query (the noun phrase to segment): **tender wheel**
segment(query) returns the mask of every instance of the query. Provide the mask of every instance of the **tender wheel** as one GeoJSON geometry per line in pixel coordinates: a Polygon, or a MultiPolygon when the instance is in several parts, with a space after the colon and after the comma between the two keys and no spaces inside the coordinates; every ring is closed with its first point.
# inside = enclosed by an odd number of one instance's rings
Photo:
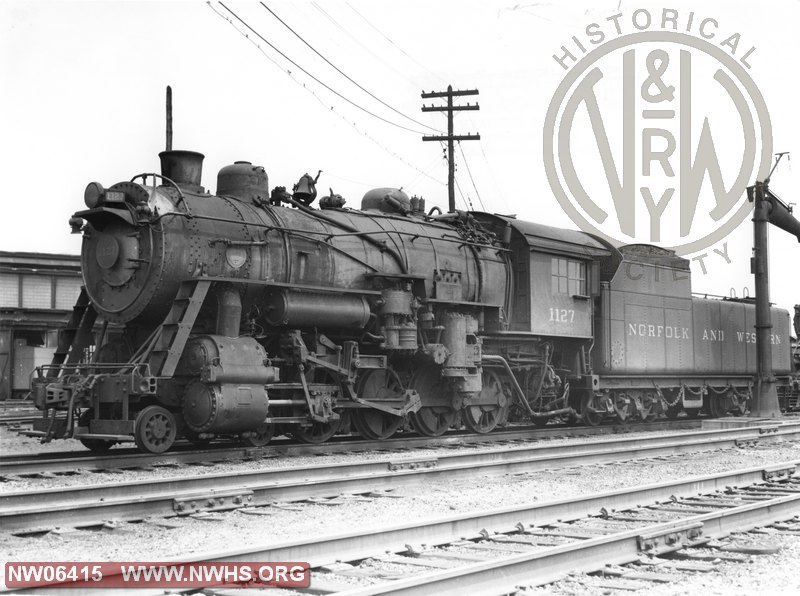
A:
{"type": "Polygon", "coordinates": [[[645,390],[640,397],[642,407],[640,411],[637,407],[637,413],[640,419],[645,422],[653,422],[657,417],[656,409],[657,399],[654,393],[645,390]]]}
{"type": "Polygon", "coordinates": [[[603,421],[603,413],[595,409],[594,404],[594,395],[590,392],[586,392],[581,401],[581,414],[584,422],[590,426],[597,426],[603,421]]]}
{"type": "MultiPolygon", "coordinates": [[[[404,418],[374,409],[365,408],[352,410],[350,414],[356,431],[363,437],[370,440],[384,440],[390,438],[403,424],[404,418]]],[[[365,400],[384,400],[393,395],[402,394],[403,386],[397,374],[391,369],[384,370],[373,370],[368,372],[360,379],[356,393],[365,400]]]]}
{"type": "Polygon", "coordinates": [[[678,417],[683,408],[679,405],[666,407],[665,416],[670,420],[677,420],[678,417]]]}
{"type": "Polygon", "coordinates": [[[177,432],[177,424],[173,414],[161,406],[148,406],[141,411],[136,418],[134,434],[137,447],[143,452],[154,453],[162,453],[168,450],[174,443],[177,432]]]}
{"type": "Polygon", "coordinates": [[[630,420],[633,411],[635,411],[635,407],[630,397],[624,393],[619,393],[614,398],[614,413],[618,423],[623,424],[627,424],[630,420]]]}
{"type": "Polygon", "coordinates": [[[685,412],[688,419],[694,419],[698,418],[701,412],[701,408],[693,408],[689,409],[684,409],[685,412]]]}
{"type": "Polygon", "coordinates": [[[300,427],[292,431],[292,435],[303,442],[314,444],[322,443],[328,440],[336,434],[343,427],[344,415],[341,415],[339,419],[325,423],[321,422],[313,422],[310,426],[300,427]]]}
{"type": "Polygon", "coordinates": [[[254,447],[262,447],[268,444],[275,434],[275,425],[272,423],[263,423],[246,436],[242,436],[241,439],[244,444],[254,447]]]}
{"type": "Polygon", "coordinates": [[[432,365],[427,365],[418,369],[411,378],[410,386],[418,392],[423,406],[416,412],[410,415],[414,427],[420,434],[431,437],[442,436],[455,422],[457,412],[450,406],[450,390],[446,382],[441,376],[439,367],[432,365]]]}
{"type": "MultiPolygon", "coordinates": [[[[78,440],[90,450],[95,453],[104,453],[109,451],[112,446],[117,442],[100,439],[84,439],[82,438],[78,440]]],[[[90,408],[81,413],[78,420],[78,426],[88,427],[90,422],[94,417],[94,412],[92,408],[90,408]]]]}
{"type": "Polygon", "coordinates": [[[708,405],[708,413],[713,418],[722,418],[727,416],[727,409],[725,405],[725,395],[716,395],[713,391],[709,390],[707,395],[708,405]]]}
{"type": "Polygon", "coordinates": [[[481,392],[482,397],[488,397],[497,403],[471,406],[464,407],[462,415],[465,426],[472,431],[481,434],[490,433],[505,417],[506,399],[504,395],[502,382],[500,378],[495,372],[486,370],[483,374],[483,388],[481,392]]]}

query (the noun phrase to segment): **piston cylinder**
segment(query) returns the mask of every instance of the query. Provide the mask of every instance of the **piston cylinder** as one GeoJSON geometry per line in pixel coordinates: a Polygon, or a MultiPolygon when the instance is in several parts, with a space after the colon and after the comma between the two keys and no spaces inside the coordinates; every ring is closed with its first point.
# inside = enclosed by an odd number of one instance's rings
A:
{"type": "Polygon", "coordinates": [[[267,416],[269,403],[266,389],[261,385],[227,384],[217,385],[196,380],[189,383],[185,390],[183,400],[183,416],[187,425],[196,432],[236,433],[255,429],[267,416]]]}

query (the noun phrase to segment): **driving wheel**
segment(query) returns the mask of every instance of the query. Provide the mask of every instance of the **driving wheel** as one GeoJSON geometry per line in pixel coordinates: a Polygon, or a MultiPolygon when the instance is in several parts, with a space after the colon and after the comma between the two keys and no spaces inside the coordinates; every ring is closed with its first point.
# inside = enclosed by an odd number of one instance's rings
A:
{"type": "Polygon", "coordinates": [[[450,404],[450,389],[446,382],[441,376],[440,367],[432,365],[425,365],[417,370],[411,378],[410,387],[417,391],[421,399],[422,407],[410,416],[415,429],[422,435],[432,437],[442,436],[453,424],[457,413],[450,404]]]}
{"type": "Polygon", "coordinates": [[[465,407],[462,415],[465,426],[472,431],[481,434],[490,433],[505,417],[506,401],[503,390],[502,382],[498,374],[489,370],[485,370],[482,376],[483,387],[481,393],[481,398],[490,398],[494,403],[477,405],[465,407]]]}

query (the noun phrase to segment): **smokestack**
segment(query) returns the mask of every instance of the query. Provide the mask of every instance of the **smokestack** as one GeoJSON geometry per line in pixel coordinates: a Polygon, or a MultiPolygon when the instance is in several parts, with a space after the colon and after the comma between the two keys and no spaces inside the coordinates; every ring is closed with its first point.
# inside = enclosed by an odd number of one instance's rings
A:
{"type": "Polygon", "coordinates": [[[176,150],[172,150],[159,153],[161,164],[161,175],[166,178],[174,182],[182,188],[192,192],[203,193],[204,189],[201,185],[203,154],[194,151],[176,150]]]}

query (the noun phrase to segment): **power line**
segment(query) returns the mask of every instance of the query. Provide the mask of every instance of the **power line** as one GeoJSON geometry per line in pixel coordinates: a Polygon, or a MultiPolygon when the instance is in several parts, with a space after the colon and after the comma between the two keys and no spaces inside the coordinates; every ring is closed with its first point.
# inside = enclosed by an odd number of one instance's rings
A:
{"type": "Polygon", "coordinates": [[[229,24],[241,35],[257,48],[265,58],[274,64],[277,68],[283,72],[296,84],[312,95],[326,110],[335,114],[358,133],[379,147],[388,154],[420,174],[445,187],[445,183],[433,177],[427,172],[422,170],[382,144],[366,132],[360,130],[356,123],[349,120],[343,115],[338,112],[334,107],[327,104],[309,87],[304,83],[300,81],[293,75],[291,70],[286,69],[275,60],[268,54],[264,50],[255,40],[250,38],[245,32],[240,30],[231,19],[217,10],[208,2],[207,4],[212,11],[229,24]]]}
{"type": "Polygon", "coordinates": [[[467,161],[460,140],[458,143],[459,149],[461,153],[463,161],[466,167],[470,180],[475,191],[480,205],[483,211],[486,211],[485,207],[483,203],[479,192],[476,186],[467,161]]]}
{"type": "Polygon", "coordinates": [[[320,80],[290,58],[266,39],[233,11],[222,2],[219,2],[220,5],[260,39],[285,59],[312,79],[348,103],[360,110],[388,124],[407,131],[423,134],[419,131],[409,128],[386,119],[357,104],[329,86],[320,80]]]}
{"type": "Polygon", "coordinates": [[[365,17],[348,2],[347,3],[348,7],[381,36],[408,58],[419,66],[426,70],[430,74],[437,78],[442,82],[447,82],[441,77],[433,72],[406,52],[397,44],[376,27],[365,17]]]}
{"type": "Polygon", "coordinates": [[[273,16],[293,34],[318,56],[345,78],[374,99],[397,114],[419,125],[433,130],[437,130],[429,125],[422,123],[398,110],[378,97],[354,80],[319,52],[263,2],[260,2],[263,8],[269,12],[273,16]]]}
{"type": "Polygon", "coordinates": [[[468,197],[465,200],[465,196],[457,180],[455,180],[455,186],[457,189],[461,199],[461,201],[464,206],[465,210],[474,211],[471,201],[468,197]]]}
{"type": "Polygon", "coordinates": [[[369,45],[365,44],[362,40],[355,36],[345,27],[340,24],[331,14],[326,11],[316,2],[311,2],[312,6],[335,27],[341,31],[343,35],[349,38],[377,61],[394,72],[399,76],[407,81],[416,88],[423,87],[417,81],[410,79],[408,71],[402,72],[375,52],[369,45]]]}

